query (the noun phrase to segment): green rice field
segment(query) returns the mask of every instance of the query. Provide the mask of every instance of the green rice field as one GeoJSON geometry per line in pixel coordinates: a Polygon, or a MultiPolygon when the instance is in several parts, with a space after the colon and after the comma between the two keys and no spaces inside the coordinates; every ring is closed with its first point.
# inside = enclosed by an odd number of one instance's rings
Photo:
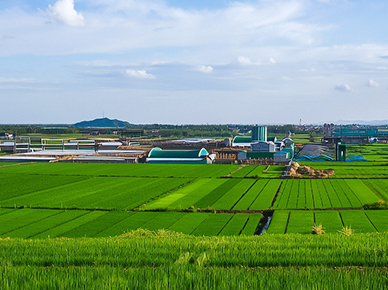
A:
{"type": "Polygon", "coordinates": [[[0,240],[0,289],[86,289],[219,289],[300,289],[384,289],[388,287],[387,257],[388,239],[387,233],[358,234],[350,237],[330,234],[319,236],[294,234],[235,237],[196,237],[160,231],[156,233],[145,231],[134,231],[124,236],[107,238],[47,239],[12,239],[0,240]]]}
{"type": "Polygon", "coordinates": [[[155,231],[162,229],[200,236],[235,235],[254,235],[256,231],[262,216],[260,213],[254,214],[224,214],[202,213],[164,212],[142,212],[108,211],[60,210],[56,210],[42,209],[38,210],[32,209],[0,209],[0,237],[21,238],[27,239],[63,237],[73,238],[80,237],[105,237],[122,235],[125,232],[136,230],[140,228],[155,231]]]}
{"type": "Polygon", "coordinates": [[[345,227],[353,229],[355,233],[361,233],[388,232],[388,210],[343,210],[341,211],[332,210],[328,211],[275,211],[269,228],[266,234],[282,234],[287,233],[312,234],[312,225],[316,224],[317,225],[321,224],[326,233],[336,234],[345,227]]]}
{"type": "Polygon", "coordinates": [[[0,166],[0,173],[19,174],[49,175],[96,176],[109,176],[113,177],[117,176],[122,177],[150,177],[161,178],[172,177],[176,178],[185,177],[193,178],[198,177],[219,177],[227,175],[241,167],[238,165],[220,165],[214,164],[209,166],[205,165],[193,165],[181,164],[177,165],[163,164],[103,164],[103,165],[96,163],[28,163],[26,164],[20,164],[16,166],[0,166]]]}
{"type": "Polygon", "coordinates": [[[388,210],[367,210],[369,204],[388,202],[388,182],[386,178],[386,165],[382,163],[317,163],[312,166],[317,169],[334,168],[336,175],[326,179],[279,179],[283,166],[197,165],[47,163],[33,164],[0,164],[0,289],[162,289],[311,289],[360,289],[384,289],[388,287],[387,256],[388,210]],[[317,236],[311,234],[313,224],[321,225],[326,234],[317,236]],[[346,227],[353,230],[351,237],[340,233],[346,227]],[[268,217],[269,221],[263,234],[261,231],[268,217]]]}

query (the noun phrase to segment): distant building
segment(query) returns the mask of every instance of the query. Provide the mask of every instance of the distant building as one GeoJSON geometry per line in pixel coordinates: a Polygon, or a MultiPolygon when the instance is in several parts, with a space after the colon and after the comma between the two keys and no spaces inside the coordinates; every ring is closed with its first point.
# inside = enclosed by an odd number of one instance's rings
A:
{"type": "Polygon", "coordinates": [[[252,128],[252,142],[263,141],[267,141],[267,126],[256,126],[252,128]]]}
{"type": "Polygon", "coordinates": [[[273,158],[274,162],[276,162],[283,163],[288,162],[291,157],[291,152],[283,151],[279,151],[274,153],[273,158]]]}
{"type": "Polygon", "coordinates": [[[164,150],[160,148],[156,147],[151,150],[148,155],[147,162],[150,163],[162,163],[167,164],[165,163],[180,164],[208,164],[212,163],[212,159],[210,156],[208,151],[204,148],[192,150],[164,150]]]}
{"type": "Polygon", "coordinates": [[[250,146],[252,142],[252,137],[250,136],[236,136],[233,138],[232,145],[234,147],[250,147],[250,146]]]}
{"type": "Polygon", "coordinates": [[[0,139],[5,140],[9,140],[13,139],[13,135],[8,133],[0,133],[0,139]]]}
{"type": "Polygon", "coordinates": [[[272,142],[259,141],[257,142],[251,143],[251,151],[254,152],[275,152],[275,144],[272,142]]]}

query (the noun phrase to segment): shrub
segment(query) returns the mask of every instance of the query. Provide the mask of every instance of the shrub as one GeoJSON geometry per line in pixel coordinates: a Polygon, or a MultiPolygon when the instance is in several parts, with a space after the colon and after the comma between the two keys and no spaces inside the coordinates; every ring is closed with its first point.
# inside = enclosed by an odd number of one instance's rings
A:
{"type": "Polygon", "coordinates": [[[346,236],[350,236],[354,234],[354,229],[351,229],[350,225],[348,228],[347,226],[345,227],[341,230],[338,230],[338,232],[346,236]]]}
{"type": "Polygon", "coordinates": [[[320,224],[317,226],[314,222],[314,226],[312,226],[312,234],[315,235],[321,235],[325,234],[325,231],[323,229],[322,224],[320,224]]]}

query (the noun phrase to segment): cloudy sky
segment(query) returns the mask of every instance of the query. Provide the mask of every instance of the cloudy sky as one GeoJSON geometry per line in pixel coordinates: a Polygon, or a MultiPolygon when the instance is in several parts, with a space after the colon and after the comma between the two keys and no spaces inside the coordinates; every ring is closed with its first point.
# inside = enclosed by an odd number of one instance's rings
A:
{"type": "Polygon", "coordinates": [[[72,123],[106,116],[136,123],[211,124],[240,123],[299,123],[300,118],[305,123],[327,122],[339,120],[388,120],[388,0],[252,0],[248,1],[200,0],[0,0],[0,123],[72,123]]]}

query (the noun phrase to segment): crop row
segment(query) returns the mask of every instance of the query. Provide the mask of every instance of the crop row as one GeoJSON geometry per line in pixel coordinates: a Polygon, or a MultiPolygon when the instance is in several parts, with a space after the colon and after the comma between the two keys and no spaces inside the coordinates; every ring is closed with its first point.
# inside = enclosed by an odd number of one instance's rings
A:
{"type": "Polygon", "coordinates": [[[170,237],[162,234],[158,236],[146,235],[145,230],[137,233],[131,233],[125,237],[92,239],[54,239],[30,240],[12,239],[0,242],[1,266],[8,265],[53,266],[66,266],[70,265],[85,266],[117,266],[125,268],[149,266],[154,269],[169,263],[184,266],[206,253],[207,257],[202,259],[202,266],[209,267],[261,267],[314,266],[337,267],[354,266],[373,267],[387,267],[388,257],[385,252],[388,246],[388,233],[357,234],[347,237],[337,234],[317,236],[309,235],[272,235],[252,236],[204,237],[185,236],[174,234],[170,237]],[[188,260],[183,259],[187,255],[188,260]]]}
{"type": "Polygon", "coordinates": [[[0,212],[0,237],[23,238],[71,237],[106,237],[120,235],[127,231],[134,230],[141,228],[155,231],[159,229],[166,229],[187,234],[191,234],[196,236],[253,235],[258,227],[262,214],[223,214],[201,213],[159,212],[140,212],[110,211],[53,210],[41,209],[2,209],[0,212]]]}
{"type": "Polygon", "coordinates": [[[346,163],[346,165],[341,165],[341,163],[335,165],[331,164],[320,164],[322,165],[314,164],[308,164],[317,170],[321,170],[330,168],[334,170],[335,175],[328,177],[333,178],[384,178],[388,176],[388,169],[385,163],[376,164],[372,165],[366,165],[364,162],[364,165],[355,165],[352,163],[346,163]]]}
{"type": "MultiPolygon", "coordinates": [[[[40,176],[32,176],[37,177],[38,181],[33,179],[25,181],[14,187],[4,188],[0,195],[0,205],[3,207],[21,207],[19,206],[32,207],[61,208],[100,209],[132,209],[141,205],[149,200],[185,184],[191,179],[186,178],[135,178],[105,177],[77,178],[80,180],[75,182],[76,177],[70,177],[70,182],[67,176],[47,176],[45,181],[46,187],[40,185],[41,183],[40,176]],[[56,187],[50,188],[51,184],[51,180],[58,181],[56,187]],[[63,178],[63,186],[59,181],[63,178]]],[[[19,180],[23,180],[25,176],[20,176],[19,180]]]]}
{"type": "Polygon", "coordinates": [[[248,267],[202,267],[203,264],[208,264],[206,259],[207,255],[196,257],[179,252],[182,258],[175,265],[171,263],[159,267],[149,266],[140,267],[88,266],[49,267],[23,266],[14,267],[10,266],[2,266],[0,270],[3,274],[0,283],[0,288],[4,290],[33,289],[89,289],[137,289],[156,290],[163,289],[178,290],[182,289],[203,290],[213,290],[215,284],[218,290],[272,289],[276,290],[289,289],[313,289],[328,290],[359,289],[361,284],[363,289],[387,289],[388,270],[379,268],[351,267],[341,268],[309,266],[305,267],[294,267],[258,268],[253,270],[248,267]],[[200,262],[205,259],[205,263],[200,262]]]}
{"type": "Polygon", "coordinates": [[[387,257],[388,233],[358,234],[348,237],[341,235],[325,235],[321,236],[303,235],[286,236],[280,235],[217,237],[192,237],[177,235],[168,236],[160,234],[155,236],[140,231],[126,238],[119,237],[88,239],[36,239],[32,240],[12,239],[0,241],[0,289],[95,289],[250,289],[386,289],[388,285],[387,257]]]}
{"type": "Polygon", "coordinates": [[[388,231],[388,210],[372,211],[353,210],[331,211],[286,211],[280,210],[274,212],[270,225],[267,231],[268,234],[292,233],[307,234],[311,234],[313,224],[321,225],[326,233],[335,233],[341,230],[345,227],[351,228],[357,233],[386,232],[388,231]]]}
{"type": "Polygon", "coordinates": [[[254,210],[269,209],[280,186],[283,181],[276,179],[261,179],[257,180],[247,179],[200,179],[192,183],[146,205],[144,209],[148,210],[153,209],[186,209],[191,207],[198,208],[210,208],[220,210],[254,210]]]}
{"type": "Polygon", "coordinates": [[[257,176],[261,178],[275,178],[280,177],[284,169],[284,166],[280,165],[270,165],[267,169],[267,166],[265,165],[258,165],[254,170],[249,173],[248,173],[247,177],[252,177],[257,176]]]}
{"type": "Polygon", "coordinates": [[[32,175],[10,174],[0,174],[0,205],[2,200],[4,200],[31,193],[38,191],[55,188],[60,186],[73,184],[74,185],[81,181],[86,180],[90,178],[89,176],[56,176],[32,175]]]}
{"type": "Polygon", "coordinates": [[[219,165],[215,164],[211,165],[171,164],[109,164],[87,163],[35,163],[31,164],[22,164],[18,166],[14,166],[0,167],[0,173],[16,173],[26,175],[30,174],[39,175],[75,175],[98,176],[117,176],[140,177],[218,177],[227,175],[239,168],[239,165],[219,165]]]}
{"type": "Polygon", "coordinates": [[[274,207],[276,209],[314,209],[337,208],[359,208],[364,205],[373,203],[379,201],[379,197],[361,180],[346,179],[324,180],[318,180],[302,179],[300,180],[288,180],[284,181],[277,197],[274,207]]]}
{"type": "Polygon", "coordinates": [[[368,180],[363,180],[364,183],[374,192],[383,199],[383,200],[388,201],[388,180],[386,179],[370,179],[368,180]]]}

